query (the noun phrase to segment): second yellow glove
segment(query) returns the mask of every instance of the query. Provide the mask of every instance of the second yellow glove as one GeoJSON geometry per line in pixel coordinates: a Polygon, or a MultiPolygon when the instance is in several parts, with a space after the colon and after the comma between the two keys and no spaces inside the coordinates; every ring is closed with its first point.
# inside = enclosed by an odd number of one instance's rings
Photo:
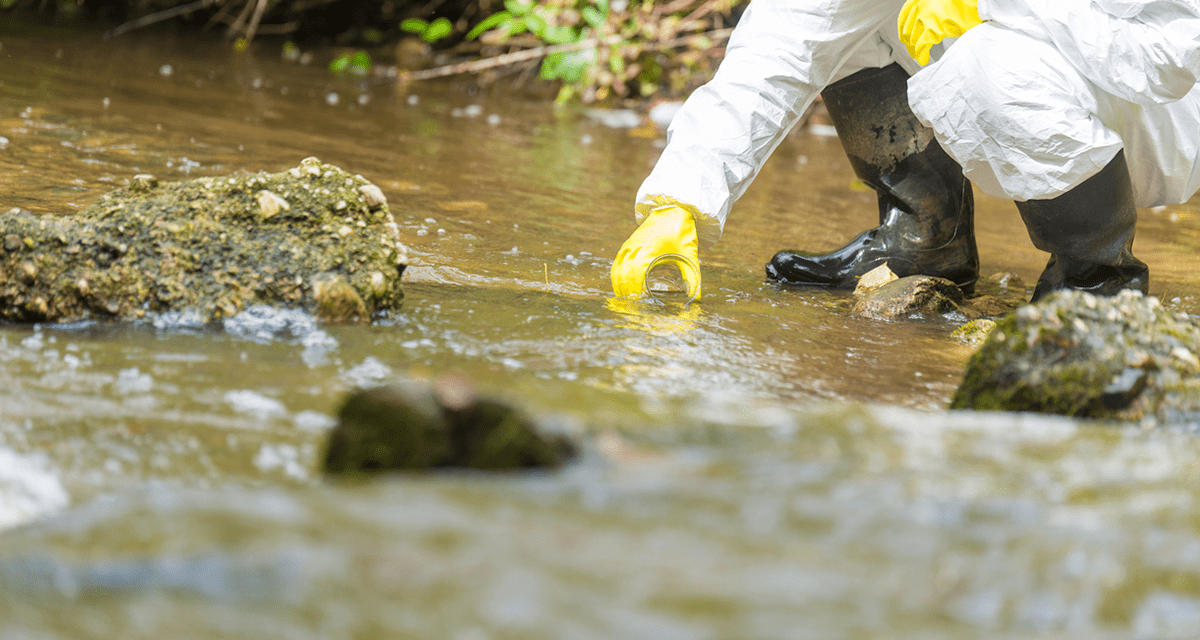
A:
{"type": "Polygon", "coordinates": [[[947,38],[960,36],[968,30],[982,23],[977,7],[978,0],[907,0],[901,9],[898,19],[898,27],[899,39],[906,47],[911,56],[922,65],[929,64],[931,47],[947,38]]]}
{"type": "Polygon", "coordinates": [[[681,272],[687,285],[689,298],[699,299],[701,294],[701,278],[699,270],[698,243],[695,219],[688,210],[678,205],[667,205],[650,210],[641,224],[619,249],[611,270],[611,277],[614,294],[619,297],[639,297],[645,293],[645,277],[651,263],[662,255],[677,254],[690,261],[691,265],[681,265],[681,272]]]}

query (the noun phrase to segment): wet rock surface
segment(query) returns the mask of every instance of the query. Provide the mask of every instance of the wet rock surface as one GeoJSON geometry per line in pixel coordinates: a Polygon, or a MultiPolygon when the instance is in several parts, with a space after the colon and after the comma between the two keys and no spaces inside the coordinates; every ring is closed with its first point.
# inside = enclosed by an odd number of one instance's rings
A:
{"type": "Polygon", "coordinates": [[[574,445],[563,436],[541,433],[528,416],[500,401],[480,396],[470,381],[457,376],[444,376],[431,385],[414,382],[399,383],[356,392],[346,399],[338,414],[338,423],[330,435],[324,461],[324,473],[333,476],[358,476],[397,471],[418,471],[436,468],[469,468],[493,471],[557,467],[574,456],[574,445]]]}
{"type": "Polygon", "coordinates": [[[952,399],[951,408],[961,409],[1031,411],[1083,417],[1141,421],[1167,425],[1200,424],[1200,326],[1189,316],[1164,309],[1157,299],[1127,290],[1109,299],[1067,290],[1053,295],[1035,305],[1027,305],[998,321],[981,348],[969,360],[965,377],[952,399]]]}
{"type": "Polygon", "coordinates": [[[398,309],[403,295],[399,281],[408,257],[381,190],[363,178],[310,157],[291,169],[278,173],[247,174],[164,183],[145,173],[133,177],[128,187],[111,192],[75,214],[64,216],[35,215],[17,208],[0,215],[0,319],[20,321],[67,321],[88,318],[138,319],[149,313],[190,310],[207,322],[229,317],[255,304],[301,308],[329,322],[366,321],[376,314],[398,309]]]}
{"type": "Polygon", "coordinates": [[[967,298],[953,282],[945,279],[926,276],[912,276],[897,278],[885,265],[863,276],[854,292],[858,300],[850,312],[855,317],[882,320],[893,320],[911,317],[942,315],[954,313],[971,320],[1002,316],[1024,303],[1026,296],[1024,285],[1015,274],[999,273],[977,282],[975,295],[967,298]]]}
{"type": "Polygon", "coordinates": [[[889,320],[919,315],[937,315],[956,311],[964,299],[961,290],[950,280],[927,276],[910,276],[888,282],[866,293],[855,305],[851,312],[856,317],[884,320],[889,320]]]}

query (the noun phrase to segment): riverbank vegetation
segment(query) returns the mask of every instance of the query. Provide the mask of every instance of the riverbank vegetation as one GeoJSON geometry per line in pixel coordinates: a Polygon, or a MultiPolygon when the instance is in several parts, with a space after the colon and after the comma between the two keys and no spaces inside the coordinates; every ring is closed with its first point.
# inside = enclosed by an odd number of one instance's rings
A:
{"type": "MultiPolygon", "coordinates": [[[[107,36],[116,38],[138,29],[166,29],[222,33],[236,49],[246,49],[256,40],[276,42],[285,54],[298,48],[332,44],[356,50],[346,60],[358,60],[354,68],[409,81],[466,73],[476,74],[485,85],[508,77],[557,85],[556,101],[586,103],[679,96],[708,80],[723,54],[726,41],[747,0],[414,0],[12,0],[0,0],[0,14],[21,14],[76,20],[108,29],[107,36]]],[[[352,66],[342,63],[336,72],[352,66]]]]}

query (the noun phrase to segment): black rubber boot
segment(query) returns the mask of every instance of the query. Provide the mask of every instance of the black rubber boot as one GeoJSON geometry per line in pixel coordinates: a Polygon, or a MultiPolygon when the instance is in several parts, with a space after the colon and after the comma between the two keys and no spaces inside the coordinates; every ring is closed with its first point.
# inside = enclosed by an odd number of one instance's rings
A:
{"type": "Polygon", "coordinates": [[[954,282],[970,295],[978,278],[979,264],[973,229],[973,198],[971,186],[957,163],[948,156],[912,112],[907,101],[907,72],[896,63],[887,67],[862,70],[827,87],[822,96],[857,177],[878,193],[879,227],[864,232],[838,250],[822,255],[789,250],[778,252],[766,266],[767,278],[790,284],[853,288],[861,276],[884,263],[898,276],[925,275],[944,277],[954,282]]]}
{"type": "Polygon", "coordinates": [[[1036,302],[1055,290],[1070,289],[1087,291],[1100,295],[1112,295],[1126,288],[1148,292],[1149,274],[1147,265],[1135,257],[1131,251],[1137,218],[1128,166],[1122,150],[1099,172],[1064,194],[1048,200],[1032,200],[1016,204],[1035,247],[1052,254],[1038,281],[1030,302],[1036,302]]]}

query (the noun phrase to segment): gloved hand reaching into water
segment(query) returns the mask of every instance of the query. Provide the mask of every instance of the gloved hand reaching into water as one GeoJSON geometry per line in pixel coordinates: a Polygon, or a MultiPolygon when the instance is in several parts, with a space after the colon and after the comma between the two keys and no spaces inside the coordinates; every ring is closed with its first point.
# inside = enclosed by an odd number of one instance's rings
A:
{"type": "Polygon", "coordinates": [[[692,213],[679,204],[669,204],[651,210],[638,228],[625,242],[618,252],[611,270],[611,276],[614,293],[618,297],[637,297],[645,293],[645,278],[652,262],[659,257],[670,254],[682,256],[690,265],[680,264],[681,272],[686,283],[689,297],[699,300],[701,292],[696,224],[692,213]]]}
{"type": "Polygon", "coordinates": [[[901,9],[898,19],[898,28],[899,38],[905,45],[910,55],[922,65],[929,64],[931,47],[946,38],[960,36],[970,29],[982,23],[977,7],[978,0],[907,0],[901,9]]]}

